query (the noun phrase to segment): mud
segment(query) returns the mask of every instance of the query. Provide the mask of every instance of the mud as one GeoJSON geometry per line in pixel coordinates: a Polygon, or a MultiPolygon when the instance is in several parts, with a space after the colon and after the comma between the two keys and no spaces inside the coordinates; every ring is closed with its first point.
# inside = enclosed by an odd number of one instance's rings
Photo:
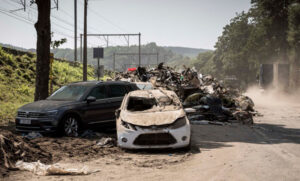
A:
{"type": "MultiPolygon", "coordinates": [[[[102,164],[109,165],[125,165],[140,168],[154,168],[161,169],[167,166],[179,164],[189,159],[196,150],[192,149],[190,151],[182,150],[155,150],[157,151],[149,150],[125,150],[118,148],[115,141],[114,144],[106,146],[99,146],[98,142],[103,138],[110,138],[115,139],[115,134],[106,134],[98,133],[99,136],[93,136],[92,138],[56,137],[44,137],[31,140],[25,139],[20,136],[17,136],[9,131],[5,131],[11,140],[16,140],[20,141],[24,140],[30,149],[31,148],[36,151],[27,157],[15,157],[12,162],[12,167],[17,160],[21,160],[29,162],[40,161],[44,163],[70,163],[74,168],[74,165],[82,164],[96,160],[101,160],[102,164]],[[48,159],[47,155],[51,156],[48,159]]],[[[20,171],[16,172],[10,169],[8,169],[1,164],[0,169],[1,177],[7,178],[20,171]]],[[[12,155],[15,153],[11,152],[9,153],[12,155]]]]}
{"type": "MultiPolygon", "coordinates": [[[[100,137],[96,138],[87,139],[83,138],[79,138],[65,137],[60,138],[42,137],[44,138],[39,138],[32,140],[33,143],[48,151],[52,154],[53,158],[53,161],[56,162],[63,160],[65,161],[70,160],[82,162],[87,161],[89,161],[95,158],[103,157],[107,155],[116,154],[122,154],[123,151],[120,149],[115,145],[111,147],[102,147],[97,145],[97,140],[98,142],[101,138],[100,137]]],[[[110,136],[113,137],[113,135],[110,136]]]]}
{"type": "Polygon", "coordinates": [[[3,177],[8,175],[10,169],[11,170],[16,170],[15,165],[15,164],[18,160],[22,160],[28,162],[36,161],[39,160],[43,163],[51,163],[52,161],[52,155],[50,152],[46,151],[47,149],[42,148],[37,144],[31,142],[27,139],[21,137],[14,134],[9,131],[4,130],[0,130],[0,176],[3,177]]]}

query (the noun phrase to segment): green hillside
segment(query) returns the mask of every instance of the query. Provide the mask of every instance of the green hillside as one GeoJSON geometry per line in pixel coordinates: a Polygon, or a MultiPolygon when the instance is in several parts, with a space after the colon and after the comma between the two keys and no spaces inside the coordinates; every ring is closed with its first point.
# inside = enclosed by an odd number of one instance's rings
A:
{"type": "MultiPolygon", "coordinates": [[[[9,121],[13,121],[16,113],[16,109],[21,106],[25,104],[33,101],[34,94],[35,80],[35,63],[36,59],[35,54],[20,51],[6,48],[0,48],[0,124],[4,124],[9,121]]],[[[63,61],[55,60],[53,64],[53,73],[54,77],[53,81],[53,85],[54,90],[65,84],[70,82],[82,80],[82,65],[63,61]]],[[[88,68],[88,80],[94,80],[94,70],[90,65],[88,68]]]]}
{"type": "MultiPolygon", "coordinates": [[[[156,53],[159,53],[158,62],[168,62],[178,60],[182,60],[183,56],[175,53],[170,50],[164,48],[156,45],[156,43],[151,43],[144,45],[142,45],[141,50],[142,53],[152,53],[155,55],[141,55],[141,63],[143,66],[148,65],[152,65],[152,66],[157,64],[157,57],[156,53]]],[[[107,69],[113,70],[113,53],[138,53],[138,46],[135,45],[130,47],[124,46],[104,47],[104,59],[101,59],[101,65],[104,65],[106,70],[107,69]]],[[[117,71],[125,71],[126,67],[137,66],[138,62],[138,54],[134,55],[117,55],[116,58],[116,67],[115,67],[117,71]]],[[[74,60],[74,50],[69,48],[66,49],[56,49],[52,50],[55,56],[55,57],[64,59],[69,60],[74,60]]],[[[89,47],[87,51],[88,55],[88,63],[96,66],[97,62],[93,57],[93,49],[89,47]]],[[[78,48],[78,59],[80,59],[80,51],[78,48]]]]}

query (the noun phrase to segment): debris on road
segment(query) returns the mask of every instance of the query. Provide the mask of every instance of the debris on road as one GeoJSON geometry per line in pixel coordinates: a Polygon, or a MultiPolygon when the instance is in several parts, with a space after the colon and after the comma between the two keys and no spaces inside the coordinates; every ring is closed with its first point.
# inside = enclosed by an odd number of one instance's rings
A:
{"type": "MultiPolygon", "coordinates": [[[[48,152],[43,149],[41,149],[38,145],[31,142],[27,139],[20,136],[18,136],[8,131],[2,130],[1,129],[0,140],[0,162],[1,172],[5,172],[9,170],[13,170],[18,169],[15,167],[15,163],[19,160],[22,160],[28,162],[36,161],[40,159],[42,163],[51,163],[52,161],[52,155],[48,152]]],[[[3,175],[3,173],[0,174],[3,175]]]]}
{"type": "Polygon", "coordinates": [[[125,80],[133,82],[151,82],[154,88],[160,88],[174,91],[178,96],[184,105],[186,113],[191,121],[199,121],[203,120],[223,122],[230,122],[230,120],[236,120],[244,124],[253,124],[252,114],[254,112],[254,102],[248,97],[241,94],[239,90],[226,87],[223,82],[218,80],[210,75],[204,75],[200,74],[193,68],[185,68],[185,70],[180,73],[169,67],[165,66],[161,62],[158,67],[147,70],[143,67],[139,67],[134,71],[121,72],[116,74],[115,80],[125,80]]]}
{"type": "Polygon", "coordinates": [[[96,144],[97,146],[104,147],[112,147],[116,145],[116,140],[110,137],[106,138],[101,138],[96,144]]]}
{"type": "Polygon", "coordinates": [[[16,163],[16,167],[21,170],[25,171],[29,171],[35,174],[40,176],[53,175],[88,175],[92,173],[98,172],[101,170],[97,170],[91,171],[86,167],[85,166],[80,169],[74,168],[66,168],[62,167],[58,164],[48,165],[44,164],[39,161],[35,162],[27,162],[19,161],[16,163]]]}
{"type": "Polygon", "coordinates": [[[121,154],[121,150],[115,145],[110,144],[108,141],[106,142],[107,146],[100,146],[96,144],[103,138],[108,138],[115,139],[114,135],[99,134],[101,133],[93,132],[96,136],[91,138],[69,137],[54,138],[48,137],[38,138],[30,141],[38,145],[42,148],[52,153],[54,163],[62,160],[85,161],[104,156],[114,154],[121,154]]]}
{"type": "Polygon", "coordinates": [[[91,130],[86,130],[79,136],[82,138],[89,138],[87,139],[94,138],[99,138],[103,136],[101,133],[95,132],[91,130]]]}
{"type": "Polygon", "coordinates": [[[23,137],[24,137],[31,140],[31,139],[40,138],[44,136],[40,133],[38,132],[31,132],[27,134],[24,134],[23,137]]]}

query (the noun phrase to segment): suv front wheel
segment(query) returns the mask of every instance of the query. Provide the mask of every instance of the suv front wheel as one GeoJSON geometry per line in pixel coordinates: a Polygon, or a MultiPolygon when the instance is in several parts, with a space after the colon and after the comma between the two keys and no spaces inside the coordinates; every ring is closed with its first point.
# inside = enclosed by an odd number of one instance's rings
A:
{"type": "Polygon", "coordinates": [[[65,136],[76,137],[79,135],[79,119],[75,116],[71,115],[67,115],[69,116],[66,116],[63,122],[63,132],[65,136]]]}

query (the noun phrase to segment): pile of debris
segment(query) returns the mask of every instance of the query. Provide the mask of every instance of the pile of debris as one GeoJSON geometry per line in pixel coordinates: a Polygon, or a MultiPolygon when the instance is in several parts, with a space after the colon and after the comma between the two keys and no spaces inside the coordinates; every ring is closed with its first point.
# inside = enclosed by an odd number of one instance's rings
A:
{"type": "Polygon", "coordinates": [[[31,142],[27,139],[20,136],[16,136],[16,135],[8,131],[4,130],[0,130],[0,169],[1,173],[0,177],[2,177],[8,174],[8,170],[16,170],[15,164],[18,160],[22,160],[28,162],[36,161],[39,160],[43,163],[51,163],[52,161],[52,155],[46,151],[42,149],[37,145],[31,142]]]}
{"type": "Polygon", "coordinates": [[[192,121],[225,122],[240,122],[244,124],[253,124],[253,120],[252,116],[257,113],[253,110],[254,104],[250,98],[241,94],[237,89],[233,89],[225,86],[223,82],[218,80],[210,75],[203,75],[198,73],[195,69],[187,68],[180,73],[169,67],[160,63],[157,68],[148,70],[142,67],[138,67],[135,71],[125,72],[116,74],[115,80],[122,80],[134,82],[151,82],[155,88],[162,88],[174,91],[181,100],[189,118],[192,121]]]}

